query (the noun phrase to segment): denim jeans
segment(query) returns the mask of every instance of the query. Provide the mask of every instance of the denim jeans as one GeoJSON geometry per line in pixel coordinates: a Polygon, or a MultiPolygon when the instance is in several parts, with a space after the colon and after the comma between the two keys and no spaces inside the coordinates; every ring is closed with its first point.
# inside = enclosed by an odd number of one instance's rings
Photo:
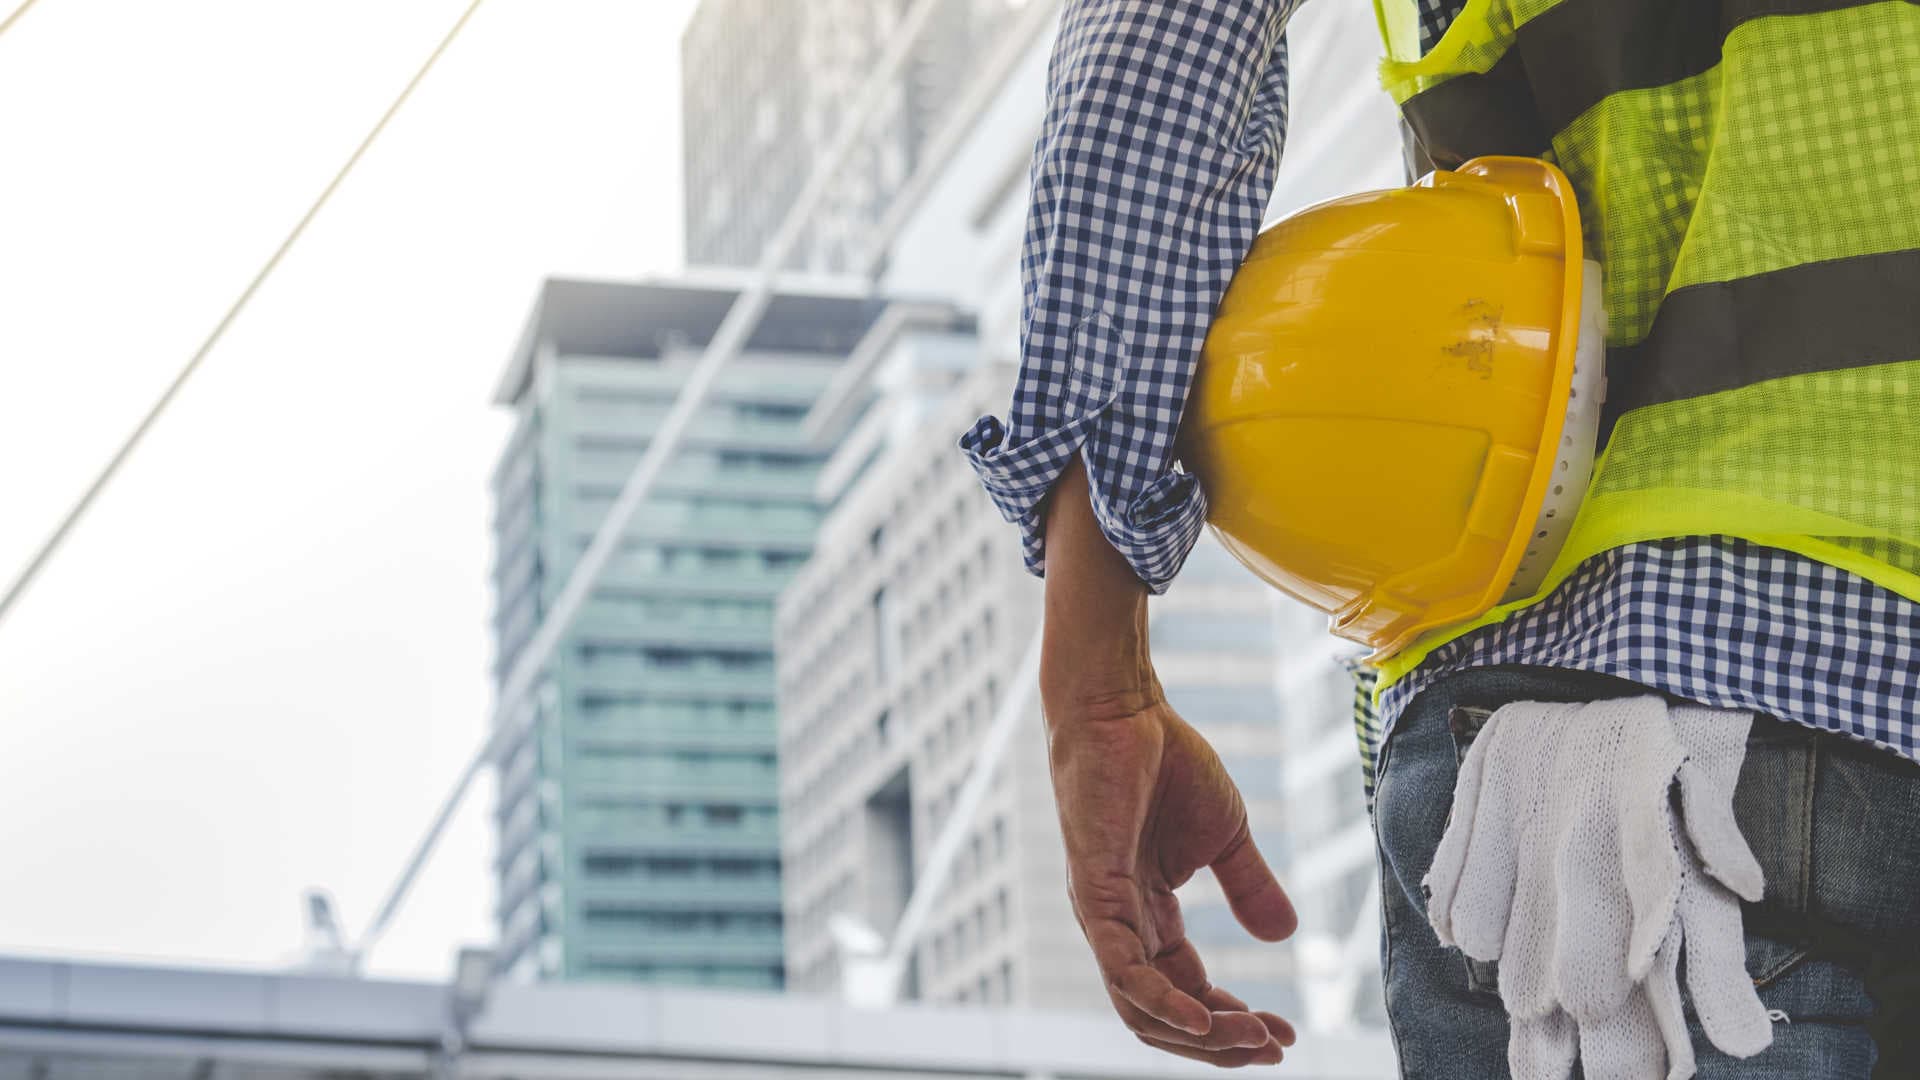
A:
{"type": "MultiPolygon", "coordinates": [[[[1920,1079],[1920,786],[1920,764],[1866,744],[1766,717],[1756,717],[1734,799],[1736,817],[1767,878],[1765,899],[1743,907],[1749,972],[1775,1020],[1773,1046],[1744,1062],[1721,1054],[1706,1041],[1688,1005],[1701,1080],[1920,1079]]],[[[1440,945],[1426,919],[1421,884],[1448,819],[1459,760],[1485,713],[1513,701],[1585,701],[1650,693],[1634,684],[1601,675],[1527,667],[1501,667],[1466,671],[1421,691],[1401,716],[1381,753],[1374,814],[1382,878],[1384,982],[1387,1012],[1404,1080],[1494,1080],[1507,1077],[1508,1024],[1497,993],[1497,970],[1440,945]]]]}

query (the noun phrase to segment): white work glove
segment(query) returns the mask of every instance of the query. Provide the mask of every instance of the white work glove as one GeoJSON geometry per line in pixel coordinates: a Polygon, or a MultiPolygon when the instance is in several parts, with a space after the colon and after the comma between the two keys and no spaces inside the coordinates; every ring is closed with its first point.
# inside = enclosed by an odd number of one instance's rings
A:
{"type": "Polygon", "coordinates": [[[1731,800],[1750,717],[1695,709],[1668,710],[1660,699],[1649,697],[1578,705],[1523,703],[1503,708],[1489,720],[1462,765],[1453,814],[1428,877],[1429,917],[1441,941],[1483,961],[1501,961],[1500,990],[1512,1023],[1509,1066],[1516,1080],[1565,1080],[1577,1052],[1589,1080],[1692,1076],[1693,1053],[1681,1009],[1676,969],[1683,946],[1688,953],[1689,985],[1711,1040],[1728,1053],[1745,1057],[1768,1044],[1771,1027],[1745,973],[1739,906],[1728,884],[1757,899],[1761,874],[1732,819],[1731,800]],[[1668,791],[1679,778],[1685,825],[1678,828],[1668,791]]]}

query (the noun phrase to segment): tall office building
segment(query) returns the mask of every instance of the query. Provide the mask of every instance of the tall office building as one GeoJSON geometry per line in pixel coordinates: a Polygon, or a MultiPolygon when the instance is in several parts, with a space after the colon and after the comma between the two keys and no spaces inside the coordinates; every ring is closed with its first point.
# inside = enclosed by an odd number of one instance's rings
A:
{"type": "MultiPolygon", "coordinates": [[[[908,0],[704,0],[688,25],[682,43],[686,256],[690,265],[751,265],[788,210],[913,4],[908,0]]],[[[891,196],[911,173],[925,144],[1011,7],[1009,0],[948,0],[941,4],[852,160],[839,174],[804,235],[791,265],[817,272],[854,271],[891,196]]]]}
{"type": "MultiPolygon", "coordinates": [[[[923,414],[928,422],[900,433],[867,463],[823,526],[818,551],[781,599],[776,626],[783,821],[790,990],[838,993],[842,966],[830,920],[847,915],[891,936],[949,813],[981,737],[1004,696],[1038,609],[1038,591],[1019,569],[1018,538],[992,515],[947,432],[960,410],[935,408],[923,414]]],[[[926,1000],[1089,1005],[1100,1000],[1100,983],[1073,964],[1060,928],[1073,925],[1060,890],[1030,887],[1062,880],[1065,869],[1052,821],[1037,709],[1031,709],[967,835],[916,950],[908,995],[926,1000]]]]}
{"type": "MultiPolygon", "coordinates": [[[[873,320],[874,303],[841,296],[785,294],[775,298],[740,358],[725,369],[606,571],[513,718],[531,725],[501,759],[497,814],[500,963],[522,978],[586,977],[774,988],[783,973],[771,628],[775,594],[808,556],[818,516],[812,492],[824,455],[802,434],[802,419],[873,320]]],[[[681,283],[631,284],[547,281],[495,394],[517,420],[494,475],[496,680],[504,680],[570,574],[735,296],[732,288],[681,283]]]]}
{"type": "MultiPolygon", "coordinates": [[[[893,430],[883,445],[849,439],[827,469],[825,481],[845,480],[810,560],[781,599],[776,629],[789,977],[794,991],[837,992],[843,966],[833,922],[846,915],[890,937],[925,870],[998,707],[1023,689],[1008,684],[1038,624],[1039,585],[1021,570],[1018,534],[1001,521],[952,443],[952,432],[1006,396],[1012,371],[996,364],[961,373],[927,363],[904,352],[873,415],[893,430]]],[[[982,805],[964,825],[958,857],[914,940],[910,994],[924,1000],[1046,1007],[1098,1006],[1106,998],[1067,903],[1063,851],[1053,805],[1039,705],[1029,693],[1015,734],[982,805]]],[[[1246,797],[1256,838],[1277,861],[1287,855],[1271,606],[1221,550],[1208,542],[1197,551],[1177,589],[1152,607],[1156,659],[1171,702],[1215,744],[1246,797]]],[[[1253,941],[1240,931],[1212,879],[1204,874],[1181,891],[1189,928],[1220,981],[1275,1009],[1295,1004],[1290,950],[1253,941]]]]}

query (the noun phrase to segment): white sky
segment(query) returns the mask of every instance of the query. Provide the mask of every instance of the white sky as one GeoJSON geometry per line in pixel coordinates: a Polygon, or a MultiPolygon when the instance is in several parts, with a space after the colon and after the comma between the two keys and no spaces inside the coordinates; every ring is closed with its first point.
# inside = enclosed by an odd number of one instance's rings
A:
{"type": "MultiPolygon", "coordinates": [[[[350,931],[361,928],[482,732],[489,703],[487,476],[506,423],[487,397],[540,278],[550,273],[630,277],[679,266],[678,36],[694,0],[489,0],[0,632],[0,950],[275,964],[298,944],[302,888],[330,887],[350,931]]],[[[10,578],[462,9],[467,0],[41,0],[0,42],[0,581],[10,578]]],[[[456,944],[490,937],[491,789],[477,793],[371,967],[375,972],[444,975],[456,944]]]]}

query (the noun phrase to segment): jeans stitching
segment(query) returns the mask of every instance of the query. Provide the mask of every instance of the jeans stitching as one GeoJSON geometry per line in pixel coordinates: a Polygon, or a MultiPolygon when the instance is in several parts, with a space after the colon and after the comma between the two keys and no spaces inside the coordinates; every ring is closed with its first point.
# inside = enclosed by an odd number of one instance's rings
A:
{"type": "Polygon", "coordinates": [[[1397,1073],[1405,1080],[1406,1057],[1395,1011],[1385,1000],[1394,985],[1394,923],[1388,890],[1397,887],[1397,879],[1390,877],[1387,854],[1380,832],[1378,812],[1379,801],[1378,796],[1385,784],[1390,764],[1392,739],[1390,734],[1381,744],[1377,761],[1377,777],[1374,822],[1376,841],[1376,871],[1382,884],[1379,891],[1382,934],[1382,998],[1389,1036],[1394,1046],[1397,1073]]]}
{"type": "Polygon", "coordinates": [[[1796,905],[1795,913],[1803,917],[1811,912],[1811,858],[1813,843],[1813,819],[1819,775],[1819,759],[1823,749],[1818,741],[1809,740],[1806,745],[1804,779],[1800,797],[1800,804],[1793,827],[1799,850],[1798,880],[1795,884],[1796,905]]]}
{"type": "Polygon", "coordinates": [[[1770,966],[1751,976],[1754,986],[1758,989],[1764,989],[1772,985],[1810,956],[1810,950],[1803,948],[1793,950],[1770,966]]]}

